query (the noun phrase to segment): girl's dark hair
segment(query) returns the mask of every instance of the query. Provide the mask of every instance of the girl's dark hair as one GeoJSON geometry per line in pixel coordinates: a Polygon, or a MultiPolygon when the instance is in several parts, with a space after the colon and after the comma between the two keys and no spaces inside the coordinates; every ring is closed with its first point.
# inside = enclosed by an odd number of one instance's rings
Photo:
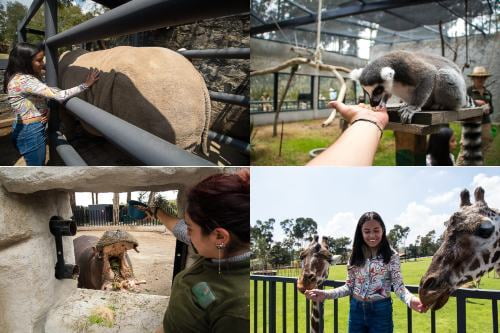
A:
{"type": "Polygon", "coordinates": [[[428,144],[427,154],[429,154],[431,158],[431,165],[436,166],[452,166],[453,162],[450,156],[450,148],[449,150],[450,140],[453,135],[453,130],[448,127],[442,127],[438,133],[432,134],[430,136],[428,144]]]}
{"type": "Polygon", "coordinates": [[[356,228],[353,246],[353,249],[349,264],[352,266],[356,266],[360,267],[364,265],[366,260],[363,249],[363,246],[369,247],[364,241],[362,233],[362,227],[365,222],[372,220],[374,220],[380,223],[383,232],[382,237],[378,250],[377,255],[382,255],[384,264],[388,264],[393,253],[386,236],[386,230],[385,225],[382,219],[378,213],[374,212],[367,212],[362,215],[359,220],[356,228]]]}
{"type": "Polygon", "coordinates": [[[32,61],[35,55],[42,51],[43,51],[43,44],[35,45],[28,43],[19,43],[12,49],[10,53],[7,67],[4,74],[3,90],[7,94],[7,87],[10,80],[16,73],[28,74],[35,75],[33,70],[32,61]]]}
{"type": "Polygon", "coordinates": [[[231,233],[233,239],[226,249],[230,253],[233,251],[248,247],[250,242],[250,175],[248,169],[244,169],[239,172],[232,174],[217,174],[209,177],[203,180],[190,190],[187,200],[187,212],[194,223],[198,224],[201,228],[204,235],[208,234],[218,227],[222,227],[231,233]]]}

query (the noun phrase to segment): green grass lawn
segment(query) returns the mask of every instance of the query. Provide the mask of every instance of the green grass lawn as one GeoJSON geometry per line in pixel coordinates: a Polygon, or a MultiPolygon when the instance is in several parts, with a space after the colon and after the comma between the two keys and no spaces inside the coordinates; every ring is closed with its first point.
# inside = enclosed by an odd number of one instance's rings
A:
{"type": "MultiPolygon", "coordinates": [[[[334,143],[341,133],[338,122],[326,128],[321,127],[322,120],[310,120],[300,122],[284,124],[284,132],[281,153],[279,157],[279,152],[281,128],[281,123],[278,128],[278,136],[272,138],[272,125],[258,126],[254,127],[254,135],[252,139],[252,156],[251,154],[252,165],[294,165],[298,166],[306,164],[310,160],[309,151],[315,148],[324,148],[329,146],[334,143]]],[[[385,130],[382,139],[377,151],[373,164],[379,166],[395,166],[395,140],[393,131],[385,130]]],[[[496,133],[494,140],[485,156],[485,165],[500,165],[500,125],[492,125],[494,133],[496,133]]],[[[461,127],[460,123],[450,123],[458,142],[460,140],[461,134],[461,127]]],[[[459,148],[459,144],[453,153],[457,158],[460,146],[459,148]]]]}
{"type": "MultiPolygon", "coordinates": [[[[488,300],[470,299],[466,303],[467,323],[467,332],[492,332],[492,302],[488,300]]],[[[456,303],[455,298],[451,298],[443,308],[436,312],[436,332],[456,332],[456,303]]],[[[418,285],[420,280],[430,263],[430,258],[422,258],[415,262],[402,263],[402,272],[405,284],[410,285],[418,285]]],[[[407,332],[407,306],[393,294],[393,308],[394,332],[407,332]]],[[[431,313],[429,310],[425,315],[412,312],[413,324],[413,332],[430,332],[431,313]]],[[[338,316],[339,332],[346,332],[347,328],[349,307],[348,302],[350,297],[345,297],[339,300],[338,316]]],[[[286,291],[286,320],[287,332],[293,332],[293,284],[288,284],[286,291]]],[[[276,288],[277,292],[276,299],[276,314],[277,332],[283,332],[282,322],[283,318],[282,303],[282,283],[277,283],[276,288]]],[[[333,332],[333,300],[326,300],[324,308],[325,333],[333,332]]],[[[305,297],[299,293],[298,302],[299,332],[306,332],[306,312],[305,297]]],[[[480,289],[500,290],[500,279],[494,279],[491,272],[490,277],[485,276],[481,281],[480,289]]],[[[259,294],[258,305],[258,332],[263,332],[263,312],[262,295],[263,285],[259,280],[257,289],[259,294]]],[[[346,274],[346,265],[341,265],[330,268],[329,280],[345,280],[346,274]]],[[[251,325],[250,332],[254,332],[254,314],[253,281],[250,281],[250,307],[251,325]]]]}

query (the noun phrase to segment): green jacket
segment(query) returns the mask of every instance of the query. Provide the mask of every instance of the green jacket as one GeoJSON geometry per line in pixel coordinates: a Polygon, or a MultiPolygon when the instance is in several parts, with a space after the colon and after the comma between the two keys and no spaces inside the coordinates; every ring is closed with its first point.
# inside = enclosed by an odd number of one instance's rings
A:
{"type": "Polygon", "coordinates": [[[221,274],[218,273],[218,265],[205,258],[199,258],[193,265],[181,272],[175,277],[167,310],[165,314],[163,324],[165,333],[200,333],[204,332],[225,333],[249,333],[249,260],[221,264],[221,274]],[[193,286],[197,285],[201,282],[205,282],[208,286],[215,299],[209,304],[200,305],[201,301],[192,290],[193,286]]]}
{"type": "Polygon", "coordinates": [[[490,116],[491,113],[493,113],[492,95],[490,91],[485,88],[484,91],[484,95],[481,95],[479,91],[473,88],[475,87],[471,86],[467,88],[467,94],[474,100],[483,100],[486,102],[490,105],[490,114],[483,114],[482,122],[483,124],[487,123],[491,123],[490,116]]]}

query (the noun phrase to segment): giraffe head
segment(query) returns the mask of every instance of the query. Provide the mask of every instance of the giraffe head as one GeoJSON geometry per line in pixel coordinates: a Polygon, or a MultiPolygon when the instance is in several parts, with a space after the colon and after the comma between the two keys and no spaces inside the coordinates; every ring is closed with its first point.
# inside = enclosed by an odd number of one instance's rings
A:
{"type": "Polygon", "coordinates": [[[314,236],[314,238],[306,249],[300,252],[301,266],[301,273],[297,282],[297,287],[300,292],[303,293],[307,290],[318,288],[328,276],[329,267],[341,258],[338,256],[333,256],[328,247],[327,238],[323,236],[321,243],[318,242],[319,238],[318,236],[314,236]]]}
{"type": "Polygon", "coordinates": [[[478,278],[495,267],[500,269],[500,210],[490,209],[484,199],[484,190],[479,186],[474,192],[475,203],[471,204],[468,190],[461,191],[461,201],[459,211],[455,212],[445,224],[446,228],[441,246],[434,255],[427,271],[421,279],[419,293],[421,301],[435,311],[445,305],[451,293],[465,283],[478,278]]]}

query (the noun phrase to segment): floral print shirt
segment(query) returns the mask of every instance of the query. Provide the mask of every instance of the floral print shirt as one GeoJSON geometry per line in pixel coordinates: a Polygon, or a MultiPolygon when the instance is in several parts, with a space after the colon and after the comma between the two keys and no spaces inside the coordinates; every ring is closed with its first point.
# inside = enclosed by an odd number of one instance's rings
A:
{"type": "Polygon", "coordinates": [[[10,80],[7,87],[8,96],[8,100],[15,115],[16,119],[22,119],[26,120],[35,117],[46,116],[49,111],[47,104],[47,99],[53,99],[62,102],[78,94],[88,88],[87,85],[83,84],[66,90],[62,90],[53,87],[49,87],[33,75],[16,73],[10,80]]]}
{"type": "Polygon", "coordinates": [[[400,264],[399,255],[394,252],[388,264],[384,264],[383,259],[380,255],[371,259],[367,259],[363,267],[353,266],[348,267],[348,275],[345,285],[331,290],[326,290],[327,298],[333,299],[350,295],[355,295],[368,301],[372,301],[384,299],[390,297],[391,285],[398,297],[409,306],[413,296],[403,284],[400,268],[400,264]]]}

